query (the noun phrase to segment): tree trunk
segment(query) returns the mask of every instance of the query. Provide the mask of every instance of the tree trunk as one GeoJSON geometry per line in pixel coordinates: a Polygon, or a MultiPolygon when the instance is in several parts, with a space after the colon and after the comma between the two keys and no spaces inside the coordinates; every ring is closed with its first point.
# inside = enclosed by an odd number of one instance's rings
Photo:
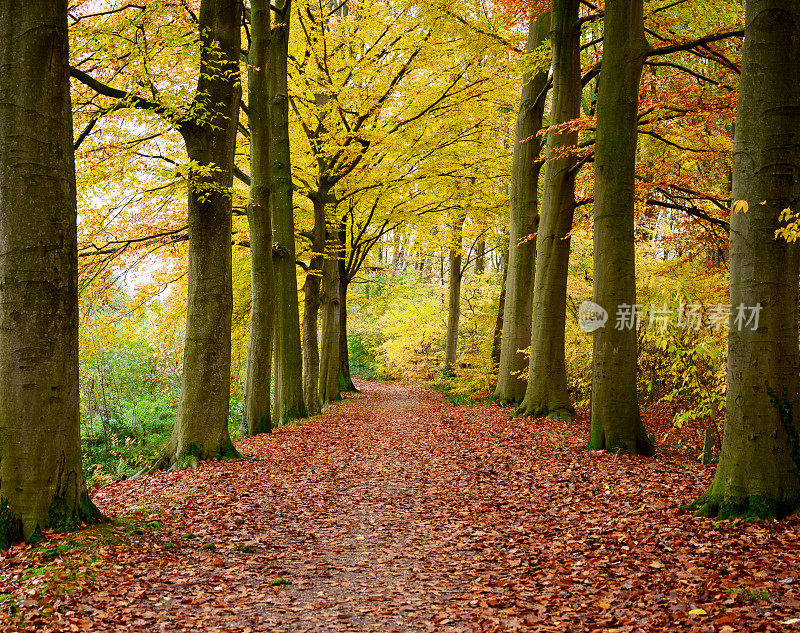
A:
{"type": "Polygon", "coordinates": [[[460,215],[453,226],[451,244],[449,252],[449,288],[448,311],[445,352],[445,375],[452,375],[457,357],[457,349],[460,314],[460,297],[462,278],[462,231],[466,215],[460,215]]]}
{"type": "Polygon", "coordinates": [[[251,45],[248,60],[248,70],[251,182],[248,218],[250,233],[251,293],[251,319],[248,343],[244,393],[244,413],[247,435],[254,435],[271,431],[271,398],[270,394],[272,366],[273,312],[272,302],[274,291],[272,256],[272,233],[269,204],[270,179],[269,159],[268,85],[267,76],[270,23],[270,9],[268,0],[251,0],[251,45]]]}
{"type": "Polygon", "coordinates": [[[352,378],[349,360],[349,354],[347,334],[347,294],[350,282],[344,261],[340,259],[339,266],[340,280],[339,278],[340,297],[339,306],[340,310],[339,359],[340,366],[339,375],[339,387],[341,391],[355,393],[359,391],[353,383],[352,378]]]}
{"type": "Polygon", "coordinates": [[[189,227],[187,316],[180,404],[170,441],[148,470],[167,468],[180,469],[196,465],[199,460],[240,456],[231,443],[228,428],[230,397],[232,290],[231,210],[232,206],[230,193],[233,182],[233,165],[241,88],[239,80],[241,5],[220,0],[202,0],[200,8],[199,21],[201,60],[195,103],[205,114],[204,118],[183,128],[182,132],[191,164],[199,166],[190,175],[188,191],[188,221],[189,227]]]}
{"type": "Polygon", "coordinates": [[[643,34],[643,0],[607,0],[606,7],[603,56],[597,107],[597,126],[595,155],[594,302],[605,308],[609,315],[608,325],[593,333],[591,428],[589,446],[591,450],[623,450],[633,454],[651,455],[654,447],[645,432],[639,412],[636,382],[637,360],[637,332],[635,327],[615,327],[617,310],[636,305],[634,234],[634,183],[639,84],[648,45],[643,34]]]}
{"type": "Polygon", "coordinates": [[[475,273],[478,275],[482,275],[486,269],[486,241],[484,237],[477,242],[476,246],[475,273]]]}
{"type": "Polygon", "coordinates": [[[746,6],[744,47],[733,156],[733,201],[746,200],[750,210],[732,212],[730,234],[731,304],[734,310],[730,318],[726,416],[720,460],[710,489],[696,501],[699,515],[726,518],[742,515],[761,519],[780,517],[795,511],[800,505],[800,457],[796,430],[800,385],[798,379],[798,268],[800,264],[798,244],[774,238],[782,209],[790,208],[795,214],[800,206],[800,65],[800,3],[796,0],[748,0],[746,6]],[[739,305],[747,317],[754,315],[749,308],[762,305],[757,328],[739,319],[739,305]],[[786,432],[792,428],[793,440],[786,432]]]}
{"type": "Polygon", "coordinates": [[[319,397],[322,406],[341,399],[339,388],[339,359],[340,311],[339,262],[337,258],[337,250],[333,248],[323,264],[322,292],[321,296],[322,310],[322,350],[319,377],[319,397]]]}
{"type": "MultiPolygon", "coordinates": [[[[577,159],[574,153],[578,139],[577,131],[550,131],[548,138],[544,183],[537,241],[530,358],[527,388],[519,413],[535,417],[575,418],[567,389],[564,343],[565,339],[566,293],[571,233],[575,204],[575,183],[577,159]]],[[[553,66],[553,95],[550,125],[558,125],[577,118],[580,114],[581,80],[579,57],[579,0],[554,0],[551,9],[551,39],[553,66]]]]}
{"type": "Polygon", "coordinates": [[[505,248],[502,258],[503,263],[502,267],[503,271],[501,292],[499,297],[497,315],[494,328],[491,358],[495,367],[499,366],[501,350],[502,335],[504,320],[505,304],[508,268],[508,250],[505,248]]]}
{"type": "MultiPolygon", "coordinates": [[[[521,350],[527,350],[531,341],[531,313],[537,241],[533,237],[538,231],[538,183],[541,164],[540,158],[541,140],[537,133],[541,129],[547,82],[547,68],[532,76],[526,74],[523,78],[522,95],[516,124],[511,179],[509,247],[505,291],[505,300],[497,384],[494,395],[499,402],[521,402],[525,393],[526,381],[521,375],[527,368],[527,357],[521,350]]],[[[530,51],[535,50],[547,39],[550,26],[550,12],[531,19],[526,49],[530,51]]]]}
{"type": "Polygon", "coordinates": [[[303,341],[303,391],[308,415],[316,415],[322,410],[319,395],[319,382],[320,362],[318,338],[319,332],[318,314],[321,303],[320,296],[321,280],[324,261],[326,226],[325,221],[325,198],[328,193],[324,191],[313,200],[315,221],[312,231],[312,255],[304,286],[303,341]]]}
{"type": "Polygon", "coordinates": [[[78,366],[77,214],[68,65],[67,0],[31,0],[0,7],[0,232],[0,368],[0,550],[19,540],[37,541],[43,529],[66,531],[104,519],[88,497],[82,470],[80,436],[78,366]]]}
{"type": "Polygon", "coordinates": [[[269,51],[269,97],[270,210],[275,243],[274,257],[275,299],[275,392],[274,415],[276,423],[283,423],[288,420],[306,417],[306,408],[303,397],[298,296],[295,256],[295,236],[288,114],[289,109],[287,77],[288,44],[291,0],[285,0],[273,21],[269,51]]]}

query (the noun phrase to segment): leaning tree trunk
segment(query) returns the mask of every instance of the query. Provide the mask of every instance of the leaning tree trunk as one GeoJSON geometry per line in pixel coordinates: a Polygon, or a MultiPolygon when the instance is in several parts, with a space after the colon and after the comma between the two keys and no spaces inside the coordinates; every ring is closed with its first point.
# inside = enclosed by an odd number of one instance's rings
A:
{"type": "Polygon", "coordinates": [[[341,399],[339,387],[339,364],[340,306],[340,295],[339,262],[335,248],[323,264],[323,272],[321,302],[322,306],[322,341],[319,380],[319,396],[322,406],[341,399]]]}
{"type": "MultiPolygon", "coordinates": [[[[575,418],[567,389],[565,361],[565,338],[566,292],[571,233],[575,204],[577,130],[550,130],[546,151],[547,157],[537,243],[530,360],[526,393],[519,410],[522,414],[535,417],[575,418]]],[[[553,65],[553,95],[550,125],[559,125],[577,118],[580,114],[581,82],[579,55],[580,32],[578,20],[579,0],[553,0],[551,11],[551,41],[553,65]]]]}
{"type": "Polygon", "coordinates": [[[320,293],[324,261],[326,227],[325,222],[325,203],[326,191],[321,196],[314,199],[314,225],[312,231],[312,254],[304,286],[303,339],[303,394],[309,416],[317,414],[322,410],[319,395],[319,382],[320,362],[318,336],[319,332],[319,310],[321,303],[320,293]]]}
{"type": "Polygon", "coordinates": [[[0,8],[0,220],[0,390],[0,550],[19,540],[38,540],[42,529],[66,531],[104,518],[89,500],[82,470],[80,437],[78,363],[77,215],[68,64],[67,0],[31,0],[0,8]]]}
{"type": "Polygon", "coordinates": [[[251,0],[251,44],[248,59],[248,71],[251,183],[248,217],[250,232],[251,292],[251,318],[247,352],[244,394],[244,415],[247,435],[254,435],[271,431],[271,390],[274,286],[272,255],[272,233],[269,203],[270,186],[269,153],[268,87],[267,75],[270,22],[270,9],[268,0],[251,0]]]}
{"type": "Polygon", "coordinates": [[[302,387],[302,365],[295,249],[295,236],[288,114],[289,110],[287,72],[288,46],[291,0],[284,0],[272,26],[269,53],[269,145],[270,167],[270,208],[275,244],[274,272],[275,284],[274,302],[275,308],[275,392],[274,415],[277,424],[306,416],[302,387]]]}
{"type": "MultiPolygon", "coordinates": [[[[497,383],[494,396],[500,402],[521,402],[525,394],[526,382],[524,375],[528,362],[524,352],[531,344],[531,315],[536,252],[535,235],[538,229],[538,182],[542,163],[540,159],[541,139],[537,132],[541,129],[549,72],[544,68],[531,77],[527,73],[523,78],[523,88],[515,132],[511,179],[509,247],[500,351],[497,383]]],[[[535,50],[547,39],[550,26],[550,12],[531,18],[526,49],[530,51],[535,50]]]]}
{"type": "Polygon", "coordinates": [[[239,455],[232,444],[228,429],[230,397],[232,292],[232,251],[231,246],[233,165],[241,90],[239,75],[241,4],[218,0],[203,0],[200,5],[199,26],[201,49],[200,73],[195,99],[196,109],[204,111],[205,117],[182,128],[190,164],[197,166],[190,174],[188,193],[189,246],[188,251],[188,292],[181,397],[170,441],[148,470],[167,468],[179,469],[197,465],[198,460],[217,458],[233,458],[239,455]]]}
{"type": "Polygon", "coordinates": [[[643,0],[606,0],[604,47],[597,105],[597,126],[595,156],[594,249],[594,302],[606,309],[610,317],[608,325],[595,331],[593,337],[591,425],[589,445],[590,450],[623,450],[633,454],[651,455],[654,449],[642,423],[638,404],[636,380],[637,362],[637,330],[631,323],[619,323],[624,327],[616,328],[615,321],[618,310],[632,310],[636,303],[634,238],[634,185],[639,83],[648,46],[643,33],[643,0]]]}
{"type": "Polygon", "coordinates": [[[775,237],[783,208],[796,212],[800,207],[800,65],[800,2],[796,0],[748,0],[746,4],[745,33],[733,155],[733,201],[747,201],[749,211],[732,213],[730,235],[731,304],[733,308],[729,331],[726,419],[720,460],[710,489],[695,502],[701,515],[727,518],[743,515],[762,519],[784,516],[800,507],[800,448],[798,444],[796,413],[800,404],[798,372],[798,269],[800,261],[797,241],[790,244],[775,237]],[[755,314],[747,308],[762,306],[757,325],[746,321],[755,314]]]}
{"type": "Polygon", "coordinates": [[[466,216],[462,214],[455,221],[452,232],[451,244],[449,252],[449,287],[448,310],[445,351],[445,364],[444,371],[445,375],[452,375],[456,362],[459,324],[460,318],[460,298],[463,272],[462,267],[462,234],[464,221],[466,216]]]}

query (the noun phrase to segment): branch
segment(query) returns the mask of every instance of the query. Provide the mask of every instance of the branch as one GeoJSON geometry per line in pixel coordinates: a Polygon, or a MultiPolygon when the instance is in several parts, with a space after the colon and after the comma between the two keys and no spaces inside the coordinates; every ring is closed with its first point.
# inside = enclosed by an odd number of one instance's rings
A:
{"type": "Polygon", "coordinates": [[[108,86],[73,66],[69,66],[70,76],[92,89],[99,94],[108,97],[118,99],[133,108],[147,110],[155,113],[171,123],[180,132],[186,131],[189,125],[187,121],[177,117],[175,112],[166,108],[163,104],[108,86]]]}
{"type": "Polygon", "coordinates": [[[680,51],[687,51],[691,49],[705,45],[709,43],[735,37],[741,38],[745,35],[743,30],[726,32],[708,35],[700,38],[682,43],[650,49],[646,54],[646,57],[665,55],[680,51]]]}

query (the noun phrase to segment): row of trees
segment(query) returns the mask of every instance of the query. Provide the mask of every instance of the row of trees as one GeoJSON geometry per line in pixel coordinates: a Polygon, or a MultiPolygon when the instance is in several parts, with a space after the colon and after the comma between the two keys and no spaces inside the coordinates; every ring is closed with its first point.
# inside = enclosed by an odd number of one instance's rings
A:
{"type": "MultiPolygon", "coordinates": [[[[775,239],[781,224],[781,209],[794,209],[798,201],[797,90],[788,86],[797,79],[780,52],[792,49],[797,37],[797,3],[748,1],[733,163],[733,200],[746,202],[733,208],[756,208],[755,213],[734,213],[731,224],[731,305],[762,306],[771,313],[756,330],[738,327],[731,318],[728,367],[728,402],[721,462],[710,490],[695,503],[700,513],[725,517],[743,514],[773,517],[796,509],[798,502],[798,449],[792,413],[798,397],[797,267],[795,245],[775,239]]],[[[553,92],[541,207],[537,217],[536,189],[521,187],[539,172],[534,146],[516,148],[511,233],[518,238],[536,229],[537,243],[511,249],[506,302],[522,318],[506,320],[496,396],[504,401],[521,402],[519,412],[526,415],[572,417],[564,369],[564,319],[569,236],[573,223],[578,136],[568,123],[577,119],[581,94],[578,26],[581,20],[578,1],[554,0],[549,13],[531,21],[530,40],[536,42],[541,21],[550,20],[553,92]],[[526,385],[513,377],[520,374],[522,344],[530,335],[530,353],[526,385]]],[[[645,38],[642,1],[607,0],[604,9],[603,48],[595,95],[594,178],[594,302],[614,315],[620,306],[635,306],[634,209],[638,127],[644,118],[639,106],[641,72],[648,59],[695,49],[740,34],[733,32],[703,36],[699,40],[652,47],[645,38]]],[[[637,335],[634,327],[605,327],[593,334],[590,449],[622,450],[650,456],[654,449],[640,418],[636,384],[637,335]]],[[[517,133],[527,135],[542,121],[531,99],[543,77],[526,77],[517,133]]]]}
{"type": "MultiPolygon", "coordinates": [[[[0,367],[4,389],[0,435],[0,546],[48,527],[62,529],[101,518],[87,497],[80,462],[77,377],[78,255],[91,256],[93,277],[102,278],[118,255],[135,244],[188,248],[188,288],[180,404],[171,440],[149,470],[187,467],[202,459],[236,457],[227,428],[231,376],[232,244],[250,247],[252,299],[244,399],[248,433],[269,432],[273,420],[306,416],[351,387],[346,349],[346,290],[382,237],[428,215],[446,219],[450,241],[450,329],[444,362],[454,365],[461,277],[472,255],[461,251],[467,221],[477,259],[485,257],[486,213],[470,213],[476,189],[497,179],[482,166],[503,148],[491,139],[493,118],[479,113],[497,94],[488,77],[514,50],[506,37],[443,9],[391,3],[348,7],[347,3],[305,5],[203,1],[197,6],[159,1],[137,5],[37,0],[20,9],[1,10],[0,89],[10,98],[0,105],[0,198],[3,238],[0,367]],[[104,163],[115,146],[170,165],[185,193],[187,220],[166,226],[150,216],[145,233],[78,248],[74,152],[87,142],[104,163]],[[107,121],[136,140],[110,143],[92,136],[107,121]],[[74,139],[69,76],[81,85],[74,108],[82,123],[74,139]],[[292,147],[291,115],[302,127],[304,151],[292,147]],[[302,331],[298,301],[297,264],[305,271],[302,331]],[[67,22],[83,46],[69,63],[67,22]],[[163,55],[177,40],[185,55],[180,59],[163,55]],[[304,209],[311,211],[308,230],[295,226],[304,209]],[[485,55],[486,40],[499,41],[501,53],[485,55]],[[247,238],[241,238],[233,218],[247,219],[247,238]],[[144,119],[113,119],[130,110],[142,112],[144,119]],[[318,316],[322,310],[322,355],[318,347],[318,316]],[[247,90],[243,100],[240,72],[244,60],[247,90]],[[188,161],[173,159],[179,141],[188,161]],[[482,152],[464,154],[469,144],[480,145],[482,152]],[[290,24],[303,35],[290,41],[290,24]],[[243,185],[247,204],[236,204],[243,185]],[[297,252],[296,236],[309,245],[297,252]]],[[[564,368],[566,277],[575,210],[590,201],[594,210],[594,301],[614,313],[620,304],[635,305],[634,233],[637,139],[642,134],[674,146],[686,123],[656,97],[640,106],[642,68],[676,68],[724,103],[738,68],[714,43],[736,41],[737,29],[677,38],[673,21],[647,32],[659,45],[647,44],[643,1],[608,0],[603,9],[573,0],[527,5],[529,58],[549,39],[552,62],[528,65],[517,123],[511,183],[511,216],[497,398],[518,403],[522,414],[572,416],[564,368]],[[591,200],[576,201],[576,184],[593,161],[594,191],[591,200]]],[[[730,329],[729,402],[721,462],[713,486],[697,505],[705,514],[781,514],[796,508],[800,484],[792,454],[792,410],[798,396],[797,255],[794,245],[774,238],[782,210],[797,206],[797,76],[784,57],[797,40],[798,5],[790,0],[748,0],[733,170],[733,199],[748,201],[750,212],[732,215],[731,302],[766,306],[758,331],[730,329]]],[[[594,333],[590,448],[652,453],[636,400],[636,331],[608,327],[594,333]]],[[[652,176],[644,189],[651,205],[679,209],[712,225],[722,224],[699,201],[716,197],[652,176]]],[[[146,179],[151,205],[165,187],[146,179]]]]}

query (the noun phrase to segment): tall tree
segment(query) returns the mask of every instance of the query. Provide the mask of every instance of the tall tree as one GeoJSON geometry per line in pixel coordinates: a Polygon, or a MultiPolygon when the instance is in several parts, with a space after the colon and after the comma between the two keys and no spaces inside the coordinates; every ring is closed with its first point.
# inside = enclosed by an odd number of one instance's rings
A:
{"type": "Polygon", "coordinates": [[[231,442],[228,429],[230,397],[232,286],[231,228],[233,165],[241,88],[239,77],[240,36],[242,4],[227,0],[202,0],[199,13],[199,31],[201,51],[200,70],[192,109],[203,115],[180,126],[190,162],[190,178],[188,196],[189,249],[188,260],[188,296],[181,396],[176,420],[170,440],[151,468],[179,468],[195,465],[201,459],[234,457],[238,455],[231,442]]]}
{"type": "Polygon", "coordinates": [[[341,391],[350,392],[359,392],[353,382],[350,368],[347,329],[347,304],[348,288],[352,279],[346,259],[347,251],[347,226],[342,220],[337,235],[339,250],[341,254],[339,258],[339,288],[340,292],[339,303],[339,322],[340,326],[339,339],[339,387],[341,391]]]}
{"type": "MultiPolygon", "coordinates": [[[[539,176],[542,164],[540,158],[541,138],[538,134],[542,125],[548,81],[548,70],[545,66],[523,76],[523,88],[515,130],[512,165],[509,226],[509,246],[504,301],[497,384],[494,395],[500,402],[522,402],[527,384],[523,375],[528,363],[524,352],[531,345],[531,318],[536,252],[536,235],[539,223],[538,202],[539,176]]],[[[531,14],[526,50],[531,52],[539,48],[549,35],[550,25],[550,12],[539,15],[531,14]]]]}
{"type": "MultiPolygon", "coordinates": [[[[319,397],[320,356],[318,339],[319,333],[319,310],[321,303],[320,293],[325,256],[326,230],[326,209],[327,187],[320,187],[321,191],[313,196],[314,224],[311,233],[311,256],[303,288],[304,297],[302,330],[303,344],[303,392],[307,410],[309,415],[317,415],[321,410],[321,403],[319,397]]],[[[324,175],[319,180],[327,180],[324,175]]]]}
{"type": "Polygon", "coordinates": [[[566,292],[572,226],[575,207],[575,181],[578,162],[576,154],[578,135],[576,130],[561,127],[579,116],[581,101],[581,79],[579,57],[580,31],[578,18],[579,0],[552,0],[550,35],[553,65],[553,94],[550,121],[552,128],[548,135],[541,215],[538,228],[530,354],[527,389],[519,412],[539,418],[550,416],[570,419],[574,417],[574,410],[570,402],[566,381],[565,344],[566,292]]]}
{"type": "Polygon", "coordinates": [[[730,237],[730,297],[733,310],[730,321],[725,428],[719,464],[709,490],[695,502],[699,514],[727,518],[742,515],[767,518],[786,515],[800,507],[800,473],[795,415],[800,404],[800,381],[798,377],[798,272],[800,253],[797,242],[789,243],[776,238],[783,209],[800,210],[800,66],[795,62],[800,54],[800,0],[747,0],[742,68],[733,153],[733,200],[748,202],[749,211],[732,213],[730,237]],[[746,321],[753,317],[752,308],[762,306],[758,323],[746,321]]]}
{"type": "Polygon", "coordinates": [[[636,308],[634,233],[634,192],[639,86],[648,46],[644,36],[643,15],[643,0],[606,0],[602,66],[597,104],[597,124],[595,156],[594,245],[594,301],[609,312],[609,324],[593,333],[591,426],[589,448],[593,450],[624,450],[633,454],[652,454],[653,448],[642,423],[639,409],[636,384],[637,346],[636,318],[620,320],[617,328],[616,314],[631,314],[636,308]]]}
{"type": "Polygon", "coordinates": [[[295,256],[295,234],[288,111],[289,105],[287,70],[291,0],[285,0],[275,10],[269,52],[269,93],[270,209],[277,255],[275,259],[275,372],[276,380],[274,414],[277,422],[306,417],[306,404],[303,399],[299,312],[295,256]]]}
{"type": "Polygon", "coordinates": [[[459,208],[450,229],[450,242],[448,254],[449,264],[448,297],[448,309],[445,350],[445,374],[452,373],[456,363],[461,304],[461,289],[464,271],[462,267],[463,257],[462,241],[463,237],[463,228],[466,217],[466,212],[459,208]]]}
{"type": "Polygon", "coordinates": [[[270,8],[268,0],[251,0],[251,42],[248,58],[248,116],[250,132],[250,202],[248,210],[248,220],[250,231],[251,293],[250,331],[248,341],[244,396],[244,413],[248,436],[271,431],[271,387],[272,361],[274,276],[272,258],[272,231],[269,201],[270,196],[268,66],[269,62],[270,8]]]}
{"type": "Polygon", "coordinates": [[[320,401],[323,406],[330,402],[341,399],[339,383],[340,364],[339,360],[340,348],[339,340],[341,329],[340,323],[341,313],[340,268],[339,261],[341,257],[338,246],[338,240],[329,235],[327,251],[327,256],[323,265],[322,290],[321,294],[322,316],[322,340],[319,379],[319,395],[320,401]]]}
{"type": "Polygon", "coordinates": [[[81,460],[78,375],[77,217],[68,60],[67,0],[31,0],[25,3],[3,2],[0,7],[0,175],[0,326],[3,332],[0,351],[0,550],[17,540],[35,540],[43,529],[68,530],[103,519],[87,495],[81,460]]]}

